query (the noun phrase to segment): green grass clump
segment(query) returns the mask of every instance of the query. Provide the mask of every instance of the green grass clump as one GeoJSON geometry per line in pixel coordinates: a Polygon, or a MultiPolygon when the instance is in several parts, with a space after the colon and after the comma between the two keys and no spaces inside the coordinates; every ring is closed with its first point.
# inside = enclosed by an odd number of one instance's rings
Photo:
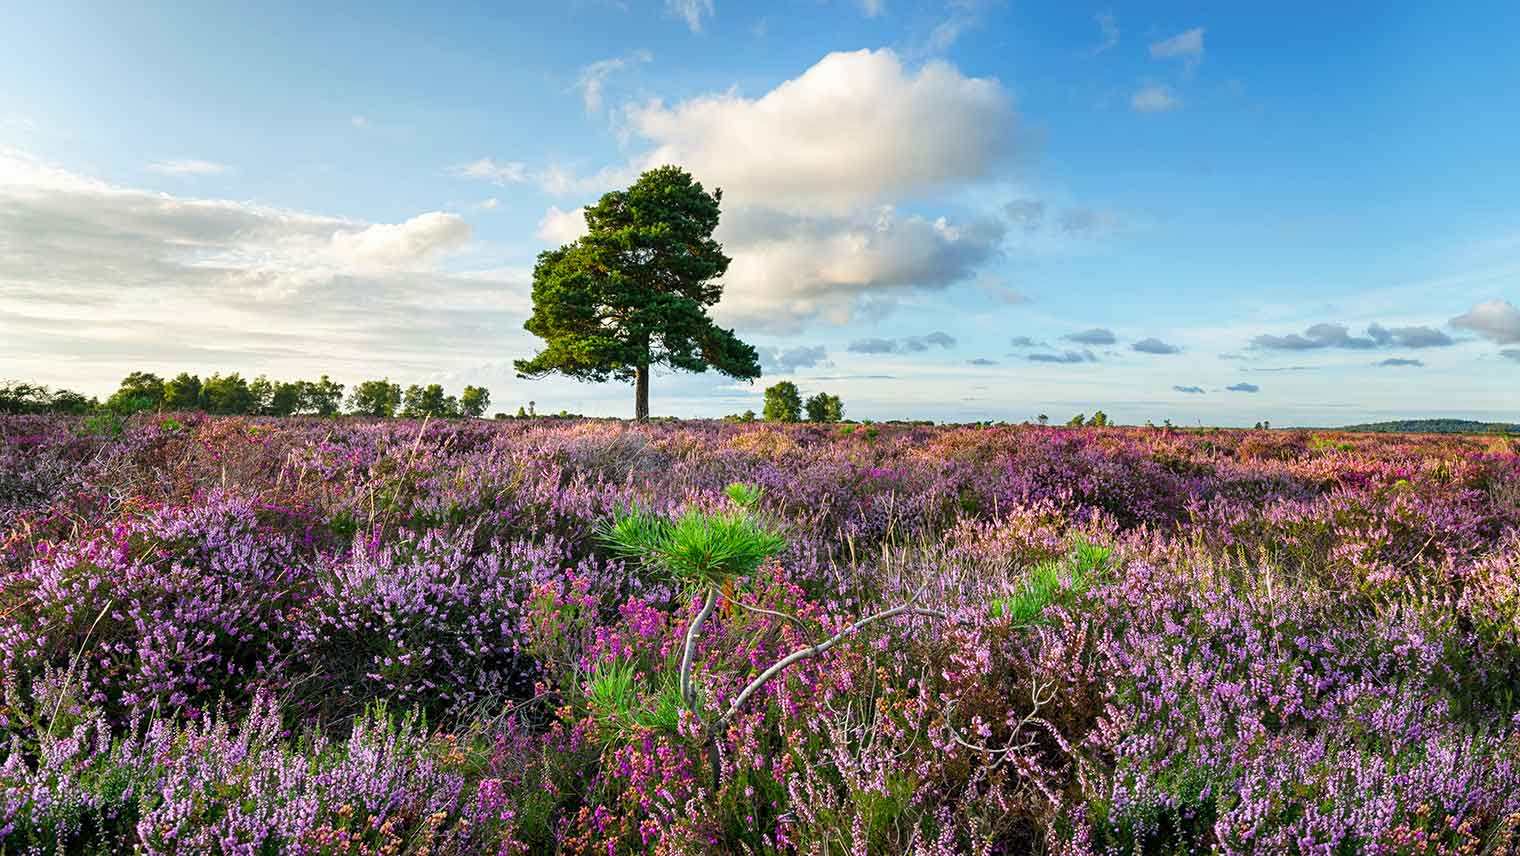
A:
{"type": "Polygon", "coordinates": [[[1061,560],[1043,562],[1033,567],[1025,581],[1013,595],[994,599],[989,606],[990,614],[994,619],[1006,619],[1016,626],[1032,626],[1041,622],[1044,610],[1054,602],[1069,602],[1083,595],[1104,576],[1112,553],[1112,549],[1083,540],[1076,540],[1068,556],[1061,560]],[[1063,586],[1063,578],[1069,573],[1071,582],[1070,588],[1063,586]]]}
{"type": "Polygon", "coordinates": [[[765,559],[784,551],[787,541],[751,512],[763,494],[759,487],[741,483],[728,485],[725,493],[737,509],[713,512],[690,508],[672,522],[636,507],[620,512],[600,533],[601,540],[616,555],[657,567],[684,584],[715,585],[753,573],[765,559]]]}
{"type": "Polygon", "coordinates": [[[587,689],[587,701],[606,738],[625,738],[642,729],[675,733],[678,727],[679,713],[683,706],[675,680],[667,673],[661,675],[652,691],[642,687],[634,663],[626,660],[609,660],[599,664],[590,679],[587,689]]]}

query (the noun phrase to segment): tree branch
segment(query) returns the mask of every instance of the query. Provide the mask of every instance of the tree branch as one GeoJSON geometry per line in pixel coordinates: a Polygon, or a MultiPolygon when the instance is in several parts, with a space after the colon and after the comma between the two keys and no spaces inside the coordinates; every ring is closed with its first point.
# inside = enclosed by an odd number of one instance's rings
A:
{"type": "Polygon", "coordinates": [[[725,713],[713,722],[709,730],[710,736],[713,740],[740,711],[748,700],[766,684],[790,666],[803,660],[816,657],[826,652],[859,630],[873,623],[908,614],[945,619],[946,614],[938,610],[920,608],[915,605],[925,591],[922,587],[905,603],[858,620],[824,641],[795,651],[774,663],[751,681],[735,698],[725,713]]]}
{"type": "Polygon", "coordinates": [[[702,607],[687,628],[679,677],[679,690],[683,700],[689,709],[695,709],[695,692],[691,679],[691,673],[701,630],[706,621],[714,610],[717,602],[718,590],[709,585],[702,607]]]}

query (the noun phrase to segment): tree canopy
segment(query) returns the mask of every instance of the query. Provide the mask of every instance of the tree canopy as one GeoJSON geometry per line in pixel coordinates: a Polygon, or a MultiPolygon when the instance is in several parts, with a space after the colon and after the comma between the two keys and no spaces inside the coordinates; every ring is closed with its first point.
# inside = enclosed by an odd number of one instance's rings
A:
{"type": "Polygon", "coordinates": [[[767,421],[796,422],[800,420],[802,411],[802,400],[797,386],[792,381],[782,381],[764,390],[763,418],[767,421]]]}
{"type": "Polygon", "coordinates": [[[514,361],[519,375],[531,378],[557,373],[585,381],[635,381],[635,418],[648,419],[649,367],[663,365],[680,371],[703,372],[710,368],[732,377],[751,381],[761,375],[756,350],[713,322],[706,310],[722,298],[721,278],[731,262],[712,235],[719,222],[721,189],[709,193],[687,171],[675,166],[663,166],[644,173],[628,190],[608,192],[584,212],[589,234],[573,242],[540,254],[533,275],[533,312],[524,327],[545,341],[544,349],[531,359],[514,361]]]}
{"type": "Polygon", "coordinates": [[[818,422],[838,422],[842,420],[844,409],[842,401],[838,396],[820,392],[808,398],[805,407],[809,421],[818,422]]]}

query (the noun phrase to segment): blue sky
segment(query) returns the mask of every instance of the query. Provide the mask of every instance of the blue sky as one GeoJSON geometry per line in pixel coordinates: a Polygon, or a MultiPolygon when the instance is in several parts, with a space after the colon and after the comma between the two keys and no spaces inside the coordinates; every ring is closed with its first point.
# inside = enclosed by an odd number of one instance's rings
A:
{"type": "Polygon", "coordinates": [[[255,16],[236,4],[10,4],[0,22],[0,373],[105,394],[128,369],[391,379],[489,385],[496,407],[627,415],[629,388],[514,379],[509,364],[536,348],[523,329],[535,253],[576,235],[579,207],[667,159],[726,191],[721,238],[735,260],[717,317],[763,351],[767,377],[752,387],[709,376],[656,376],[653,411],[695,417],[758,409],[761,388],[779,378],[840,395],[855,418],[1020,419],[1103,409],[1121,422],[1334,424],[1411,415],[1520,419],[1520,94],[1515,4],[1275,5],[1270,15],[1208,4],[1022,4],[986,2],[569,1],[558,4],[261,4],[255,16]]]}

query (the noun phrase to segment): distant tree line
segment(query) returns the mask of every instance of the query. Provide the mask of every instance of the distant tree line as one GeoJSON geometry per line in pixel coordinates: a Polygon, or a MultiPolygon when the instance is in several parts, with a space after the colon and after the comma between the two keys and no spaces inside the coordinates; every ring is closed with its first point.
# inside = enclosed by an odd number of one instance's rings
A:
{"type": "Polygon", "coordinates": [[[24,382],[0,382],[0,414],[19,414],[57,412],[78,413],[82,414],[101,407],[98,399],[65,389],[51,390],[43,385],[24,382]]]}
{"type": "Polygon", "coordinates": [[[345,385],[323,375],[317,380],[274,381],[262,376],[247,381],[238,373],[209,375],[206,379],[186,371],[166,380],[151,372],[136,371],[128,375],[105,402],[68,390],[51,391],[45,386],[23,382],[0,384],[0,413],[89,412],[104,409],[120,415],[152,410],[204,412],[219,415],[256,415],[279,416],[304,415],[333,416],[343,413],[375,417],[483,417],[490,403],[490,392],[484,387],[466,386],[458,397],[446,394],[441,384],[401,386],[384,379],[366,381],[355,385],[345,400],[345,385]]]}

